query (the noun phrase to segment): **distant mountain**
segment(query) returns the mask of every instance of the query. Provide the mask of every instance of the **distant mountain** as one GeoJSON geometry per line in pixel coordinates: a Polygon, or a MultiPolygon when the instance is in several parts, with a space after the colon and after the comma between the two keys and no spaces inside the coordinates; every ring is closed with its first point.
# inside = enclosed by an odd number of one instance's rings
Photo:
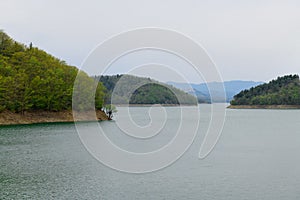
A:
{"type": "Polygon", "coordinates": [[[234,100],[231,101],[231,105],[249,105],[253,106],[258,105],[300,105],[300,81],[298,75],[286,75],[288,76],[279,77],[275,80],[273,80],[268,83],[262,84],[258,86],[250,88],[249,90],[244,90],[234,96],[234,100]]]}
{"type": "Polygon", "coordinates": [[[192,84],[173,82],[167,82],[168,84],[173,85],[173,86],[196,96],[197,96],[199,102],[211,102],[213,99],[213,102],[229,102],[233,99],[234,95],[240,92],[240,91],[254,87],[263,83],[264,82],[244,81],[239,80],[235,80],[233,81],[217,82],[213,82],[197,84],[192,84]],[[223,96],[224,92],[222,90],[222,84],[224,84],[226,98],[225,100],[223,96]]]}
{"type": "Polygon", "coordinates": [[[106,76],[94,77],[97,79],[107,88],[107,94],[106,103],[121,104],[177,104],[197,104],[197,99],[192,95],[170,85],[165,84],[149,78],[146,78],[129,75],[114,75],[112,76],[106,76]]]}

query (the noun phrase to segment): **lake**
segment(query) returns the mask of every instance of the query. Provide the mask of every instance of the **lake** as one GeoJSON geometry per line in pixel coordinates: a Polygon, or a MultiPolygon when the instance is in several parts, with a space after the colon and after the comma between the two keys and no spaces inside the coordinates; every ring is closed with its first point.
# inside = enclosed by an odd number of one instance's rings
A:
{"type": "MultiPolygon", "coordinates": [[[[0,127],[0,199],[120,199],[124,200],[143,199],[214,199],[218,200],[225,199],[261,199],[283,200],[300,199],[300,110],[227,110],[226,119],[223,131],[218,143],[206,159],[198,159],[199,150],[210,121],[210,105],[200,105],[200,111],[201,115],[198,132],[193,143],[183,156],[171,165],[157,171],[139,174],[125,173],[109,168],[94,158],[86,149],[79,138],[74,123],[57,123],[9,126],[0,127]]],[[[129,151],[140,152],[149,152],[161,147],[171,139],[179,126],[180,107],[165,107],[164,113],[154,109],[150,112],[155,117],[151,120],[148,114],[149,107],[131,107],[130,111],[133,121],[140,126],[146,126],[151,122],[160,121],[168,115],[165,126],[158,135],[151,137],[149,143],[144,139],[139,139],[126,135],[117,127],[117,123],[125,119],[126,108],[120,107],[114,121],[99,122],[109,139],[120,147],[129,151]]],[[[79,123],[89,133],[90,123],[79,123]]],[[[184,123],[193,123],[192,117],[182,119],[184,123]]],[[[188,109],[197,109],[195,106],[188,109]]]]}

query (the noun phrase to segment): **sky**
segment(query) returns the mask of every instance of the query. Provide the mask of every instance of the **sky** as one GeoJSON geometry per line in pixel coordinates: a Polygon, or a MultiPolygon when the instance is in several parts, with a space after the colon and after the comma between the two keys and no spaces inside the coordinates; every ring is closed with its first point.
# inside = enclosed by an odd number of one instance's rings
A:
{"type": "MultiPolygon", "coordinates": [[[[16,40],[26,44],[30,43],[73,65],[80,67],[89,54],[100,44],[112,36],[128,30],[146,27],[155,27],[177,31],[191,38],[202,46],[216,65],[223,80],[243,80],[268,81],[284,74],[300,74],[300,1],[284,0],[256,0],[250,1],[242,0],[238,1],[228,0],[189,0],[185,1],[173,0],[162,1],[156,0],[147,1],[141,0],[116,1],[88,0],[83,1],[69,0],[0,0],[0,28],[16,40]]],[[[126,61],[118,63],[110,72],[111,74],[124,72],[126,61]]],[[[195,83],[203,82],[190,71],[189,81],[195,83]]],[[[165,76],[159,78],[165,81],[171,81],[165,76]]],[[[177,68],[186,69],[182,65],[177,68]]],[[[134,55],[131,59],[135,59],[134,55]]]]}

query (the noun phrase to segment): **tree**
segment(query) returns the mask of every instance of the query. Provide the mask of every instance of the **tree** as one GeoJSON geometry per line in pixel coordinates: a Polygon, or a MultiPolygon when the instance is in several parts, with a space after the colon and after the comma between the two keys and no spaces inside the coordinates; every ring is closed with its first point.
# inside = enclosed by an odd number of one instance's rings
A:
{"type": "Polygon", "coordinates": [[[231,102],[232,105],[300,105],[300,81],[298,75],[286,75],[288,76],[278,77],[277,79],[270,81],[267,85],[266,83],[258,86],[254,88],[250,88],[249,90],[245,90],[234,96],[234,98],[231,102]]]}
{"type": "Polygon", "coordinates": [[[90,109],[95,107],[99,110],[103,105],[105,93],[105,89],[102,84],[100,84],[83,72],[78,73],[78,69],[76,67],[67,65],[65,62],[58,59],[37,48],[32,46],[31,42],[28,48],[24,45],[16,42],[2,31],[0,31],[0,111],[7,110],[15,112],[25,113],[25,111],[34,111],[38,110],[53,111],[72,110],[72,99],[74,82],[78,74],[80,82],[78,85],[82,94],[77,95],[81,100],[78,106],[84,108],[88,107],[90,109]],[[96,91],[96,95],[92,93],[96,91]]]}
{"type": "Polygon", "coordinates": [[[107,104],[109,105],[105,105],[103,109],[104,109],[104,111],[107,115],[110,120],[111,120],[113,116],[114,115],[112,114],[117,112],[116,106],[115,106],[111,104],[107,104]]]}

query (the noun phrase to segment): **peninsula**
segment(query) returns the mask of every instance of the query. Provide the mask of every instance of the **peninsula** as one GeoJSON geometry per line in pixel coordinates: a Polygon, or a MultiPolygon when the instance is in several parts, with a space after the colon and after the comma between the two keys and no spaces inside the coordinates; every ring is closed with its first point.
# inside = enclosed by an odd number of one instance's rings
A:
{"type": "Polygon", "coordinates": [[[159,104],[167,106],[182,105],[197,105],[196,98],[191,95],[172,86],[147,78],[139,77],[128,75],[94,76],[92,77],[83,71],[79,71],[77,67],[68,65],[65,61],[60,60],[40,49],[36,47],[31,43],[27,45],[22,44],[14,40],[5,33],[0,30],[0,125],[41,123],[48,122],[74,122],[73,111],[84,111],[76,120],[84,121],[99,120],[107,120],[111,119],[111,113],[116,110],[111,103],[111,96],[114,95],[114,104],[124,104],[128,103],[132,105],[152,105],[159,104]],[[76,98],[80,100],[78,104],[72,106],[72,100],[74,87],[79,87],[81,92],[76,94],[76,98]],[[79,84],[74,85],[74,80],[79,80],[79,84]],[[96,115],[91,115],[96,109],[96,115]],[[94,101],[94,105],[89,104],[94,101]],[[121,87],[115,88],[116,85],[121,87]]]}
{"type": "Polygon", "coordinates": [[[98,83],[84,72],[80,71],[74,66],[67,65],[65,62],[56,58],[42,50],[34,47],[31,42],[28,46],[17,42],[8,36],[7,34],[0,30],[0,125],[13,124],[22,124],[48,122],[69,122],[73,121],[72,109],[72,98],[74,82],[78,74],[80,76],[81,86],[86,92],[81,99],[83,100],[80,105],[76,105],[78,110],[89,102],[95,99],[95,104],[92,110],[97,110],[97,118],[93,119],[84,118],[86,115],[82,114],[82,120],[106,120],[107,116],[102,110],[104,103],[105,89],[102,83],[98,83]],[[96,95],[90,95],[96,90],[96,95]],[[98,88],[90,87],[91,85],[98,88]]]}
{"type": "Polygon", "coordinates": [[[300,84],[299,75],[285,75],[287,76],[280,77],[267,83],[262,84],[258,86],[250,88],[249,90],[244,90],[234,96],[234,99],[230,103],[231,105],[227,108],[240,109],[300,109],[300,84]]]}

